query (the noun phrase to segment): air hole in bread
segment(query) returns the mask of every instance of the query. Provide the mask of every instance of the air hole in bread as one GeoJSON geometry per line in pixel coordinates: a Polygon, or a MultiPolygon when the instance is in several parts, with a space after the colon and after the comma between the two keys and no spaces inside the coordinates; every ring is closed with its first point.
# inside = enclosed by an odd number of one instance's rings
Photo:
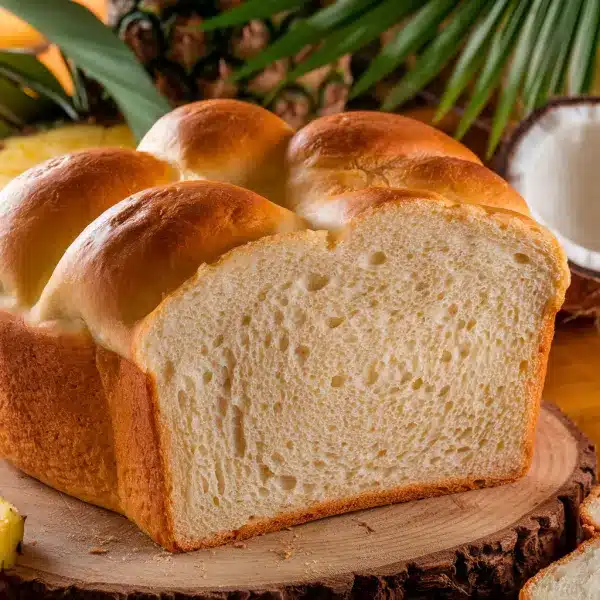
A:
{"type": "Polygon", "coordinates": [[[523,374],[527,372],[528,368],[528,362],[527,360],[523,360],[520,362],[519,369],[520,374],[523,374]]]}
{"type": "Polygon", "coordinates": [[[470,331],[474,328],[476,324],[476,320],[474,319],[470,319],[468,322],[466,327],[468,331],[470,331]]]}
{"type": "Polygon", "coordinates": [[[265,483],[271,479],[274,475],[274,474],[268,466],[264,464],[261,464],[259,469],[260,477],[262,483],[265,483]]]}
{"type": "Polygon", "coordinates": [[[284,316],[282,312],[280,310],[276,310],[274,313],[274,318],[275,322],[277,325],[281,325],[282,324],[284,320],[284,316]]]}
{"type": "Polygon", "coordinates": [[[294,448],[294,444],[291,440],[287,440],[285,443],[285,447],[290,450],[294,448]]]}
{"type": "Polygon", "coordinates": [[[258,491],[260,496],[262,497],[266,497],[269,495],[269,491],[268,489],[264,487],[260,487],[258,491]]]}
{"type": "Polygon", "coordinates": [[[205,384],[209,384],[212,380],[213,379],[213,375],[212,371],[205,371],[203,375],[203,381],[205,384]]]}
{"type": "Polygon", "coordinates": [[[365,379],[365,383],[370,386],[376,383],[379,377],[379,372],[378,372],[376,363],[372,363],[369,367],[367,371],[365,379]]]}
{"type": "Polygon", "coordinates": [[[268,333],[265,335],[264,344],[266,348],[270,347],[270,346],[272,342],[272,334],[270,333],[268,333]]]}
{"type": "Polygon", "coordinates": [[[448,415],[454,406],[454,403],[451,401],[449,401],[445,403],[444,408],[444,415],[448,415]]]}
{"type": "Polygon", "coordinates": [[[468,344],[465,344],[461,346],[460,351],[460,357],[463,359],[467,358],[469,356],[470,352],[470,348],[468,344]]]}
{"type": "Polygon", "coordinates": [[[223,396],[220,396],[217,401],[217,414],[223,418],[227,415],[229,404],[228,400],[223,396]]]}
{"type": "Polygon", "coordinates": [[[387,258],[386,254],[382,251],[378,251],[373,253],[369,256],[369,264],[373,266],[378,266],[383,264],[386,262],[387,258]]]}
{"type": "Polygon", "coordinates": [[[437,294],[437,299],[439,300],[443,300],[445,297],[445,292],[441,292],[437,294]]]}
{"type": "Polygon", "coordinates": [[[215,347],[216,348],[221,346],[224,340],[224,336],[221,334],[214,339],[213,343],[213,347],[215,347]]]}
{"type": "Polygon", "coordinates": [[[331,387],[335,388],[339,388],[343,386],[345,382],[345,378],[346,379],[344,375],[336,375],[331,378],[331,387]]]}
{"type": "Polygon", "coordinates": [[[332,329],[334,329],[338,327],[345,321],[345,317],[329,317],[326,322],[328,327],[332,329]]]}
{"type": "Polygon", "coordinates": [[[402,384],[404,384],[412,380],[413,377],[411,372],[405,372],[402,376],[400,382],[402,384]]]}
{"type": "Polygon", "coordinates": [[[288,350],[289,344],[289,338],[286,332],[281,337],[279,341],[279,347],[280,351],[284,352],[288,350]]]}
{"type": "Polygon", "coordinates": [[[168,360],[165,364],[163,371],[163,375],[164,375],[166,381],[170,383],[175,373],[175,369],[174,365],[172,361],[168,360]]]}
{"type": "Polygon", "coordinates": [[[297,484],[297,479],[293,476],[280,476],[277,480],[277,482],[282,489],[286,491],[291,491],[295,489],[297,484]]]}
{"type": "Polygon", "coordinates": [[[282,410],[282,403],[280,402],[276,402],[273,406],[273,410],[275,414],[281,414],[282,410]]]}
{"type": "Polygon", "coordinates": [[[220,461],[215,461],[215,476],[217,480],[218,487],[218,491],[219,495],[223,496],[225,489],[225,482],[223,470],[222,465],[220,461]]]}
{"type": "Polygon", "coordinates": [[[245,315],[242,320],[242,324],[243,326],[247,326],[250,325],[251,321],[251,316],[249,315],[245,315]]]}
{"type": "Polygon", "coordinates": [[[304,365],[310,354],[310,350],[306,345],[301,345],[296,347],[294,353],[297,360],[300,365],[304,365]]]}
{"type": "Polygon", "coordinates": [[[450,362],[452,359],[452,355],[450,351],[446,350],[445,350],[442,352],[441,359],[442,362],[450,362]]]}
{"type": "Polygon", "coordinates": [[[326,463],[324,461],[320,460],[315,460],[313,463],[314,467],[318,469],[323,469],[326,465],[326,463]]]}
{"type": "Polygon", "coordinates": [[[417,390],[421,388],[423,384],[423,382],[422,378],[417,378],[412,384],[412,388],[413,390],[417,390]]]}
{"type": "Polygon", "coordinates": [[[238,457],[244,457],[246,453],[246,442],[244,426],[244,414],[237,406],[233,406],[233,436],[235,452],[238,457]]]}
{"type": "Polygon", "coordinates": [[[531,262],[529,257],[525,254],[521,253],[515,253],[514,256],[515,261],[520,264],[527,264],[531,262]]]}
{"type": "Polygon", "coordinates": [[[320,290],[324,288],[328,284],[330,280],[328,276],[324,275],[316,274],[311,274],[306,277],[305,286],[308,292],[315,292],[320,290]]]}

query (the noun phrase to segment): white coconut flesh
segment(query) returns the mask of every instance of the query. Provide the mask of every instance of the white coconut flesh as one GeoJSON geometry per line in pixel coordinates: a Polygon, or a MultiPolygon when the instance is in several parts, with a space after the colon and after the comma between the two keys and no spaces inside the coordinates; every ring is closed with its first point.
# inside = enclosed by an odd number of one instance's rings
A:
{"type": "Polygon", "coordinates": [[[520,135],[513,148],[506,174],[508,180],[525,199],[534,218],[554,232],[571,262],[581,267],[600,272],[600,104],[587,103],[584,99],[580,104],[553,105],[537,119],[520,135]]]}

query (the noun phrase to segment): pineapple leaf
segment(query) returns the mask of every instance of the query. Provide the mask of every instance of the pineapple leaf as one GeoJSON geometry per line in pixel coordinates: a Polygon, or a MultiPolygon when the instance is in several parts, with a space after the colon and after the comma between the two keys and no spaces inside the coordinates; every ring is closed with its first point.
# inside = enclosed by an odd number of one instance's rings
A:
{"type": "Polygon", "coordinates": [[[486,16],[476,26],[459,58],[441,99],[433,122],[441,120],[452,108],[469,83],[481,67],[485,59],[485,48],[492,34],[501,20],[510,0],[498,0],[493,6],[486,16]]]}
{"type": "Polygon", "coordinates": [[[299,8],[306,4],[309,0],[249,0],[244,3],[203,22],[200,26],[203,30],[207,31],[244,24],[252,20],[259,19],[268,18],[277,13],[299,8]]]}
{"type": "Polygon", "coordinates": [[[582,4],[582,0],[570,0],[565,7],[563,4],[563,12],[557,36],[559,39],[555,60],[551,63],[551,74],[548,88],[551,94],[559,94],[563,92],[566,76],[567,62],[569,54],[575,38],[575,30],[582,4]]]}
{"type": "Polygon", "coordinates": [[[570,94],[581,94],[589,91],[592,82],[597,46],[597,39],[600,20],[600,0],[585,0],[570,56],[568,75],[568,88],[570,94]]]}
{"type": "Polygon", "coordinates": [[[28,94],[19,86],[4,77],[0,74],[0,116],[5,120],[18,127],[24,126],[27,122],[45,112],[48,108],[49,104],[45,98],[28,94]]]}
{"type": "Polygon", "coordinates": [[[84,81],[81,72],[65,54],[61,50],[61,56],[63,61],[68,68],[72,79],[74,88],[72,100],[77,111],[83,114],[89,113],[90,109],[89,99],[84,81]]]}
{"type": "Polygon", "coordinates": [[[413,18],[402,30],[398,32],[393,40],[385,46],[353,88],[350,98],[353,98],[365,92],[379,81],[388,75],[396,68],[402,64],[409,54],[419,49],[437,30],[443,19],[455,5],[455,0],[433,0],[423,6],[413,18]]]}
{"type": "Polygon", "coordinates": [[[551,4],[546,13],[543,25],[537,38],[525,79],[522,93],[524,104],[524,113],[528,114],[540,105],[544,103],[547,98],[549,81],[548,72],[549,65],[552,64],[552,58],[555,54],[555,44],[561,37],[556,35],[557,23],[564,0],[552,0],[551,4]]]}
{"type": "Polygon", "coordinates": [[[470,99],[457,128],[456,137],[461,139],[483,109],[492,93],[496,88],[502,75],[503,68],[509,57],[516,37],[522,25],[527,13],[528,3],[517,0],[513,0],[509,11],[507,11],[505,22],[497,29],[493,37],[487,57],[470,99]]]}
{"type": "Polygon", "coordinates": [[[507,81],[503,87],[493,120],[490,135],[488,140],[487,159],[491,156],[501,138],[502,134],[508,123],[519,92],[522,81],[531,56],[531,45],[536,39],[543,22],[545,13],[548,8],[548,0],[533,0],[531,7],[519,35],[508,72],[507,81]]]}
{"type": "Polygon", "coordinates": [[[418,0],[382,0],[377,6],[350,24],[335,31],[325,39],[323,46],[315,51],[288,75],[287,80],[291,81],[317,68],[335,61],[346,54],[351,53],[366,45],[403,18],[418,8],[423,3],[418,0]]]}
{"type": "Polygon", "coordinates": [[[157,91],[148,75],[127,46],[86,8],[70,0],[29,0],[25,3],[21,0],[0,0],[1,5],[30,24],[58,46],[81,68],[91,77],[101,83],[119,106],[136,137],[141,138],[157,119],[170,110],[168,103],[157,91]]]}
{"type": "Polygon", "coordinates": [[[0,75],[19,87],[29,95],[31,90],[41,96],[50,100],[60,107],[67,116],[74,120],[78,120],[79,116],[73,105],[56,78],[36,57],[30,54],[0,51],[0,75]]]}
{"type": "Polygon", "coordinates": [[[390,91],[383,105],[383,110],[392,110],[412,97],[436,76],[447,63],[460,49],[460,41],[471,26],[490,2],[490,0],[470,0],[467,2],[461,3],[446,26],[418,58],[414,68],[402,78],[398,84],[390,91]]]}
{"type": "Polygon", "coordinates": [[[0,139],[8,137],[16,132],[14,127],[2,117],[2,109],[0,105],[0,139]]]}
{"type": "Polygon", "coordinates": [[[295,54],[308,45],[320,42],[325,37],[334,29],[349,19],[357,16],[370,6],[376,0],[340,0],[317,12],[309,18],[300,21],[283,36],[277,40],[257,56],[251,59],[233,75],[235,80],[243,79],[264,68],[274,61],[295,54]]]}

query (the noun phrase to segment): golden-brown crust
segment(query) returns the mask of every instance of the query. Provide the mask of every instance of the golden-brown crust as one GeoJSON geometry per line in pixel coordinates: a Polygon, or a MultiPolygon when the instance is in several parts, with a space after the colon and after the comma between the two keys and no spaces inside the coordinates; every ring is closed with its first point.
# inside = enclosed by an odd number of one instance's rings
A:
{"type": "Polygon", "coordinates": [[[522,475],[524,469],[518,468],[514,472],[496,478],[453,480],[407,485],[385,490],[372,490],[350,497],[325,501],[287,513],[280,514],[272,518],[253,521],[233,531],[224,531],[204,540],[177,540],[176,551],[189,551],[221,545],[234,540],[241,540],[298,525],[313,520],[374,507],[420,499],[430,498],[442,495],[463,492],[476,489],[501,485],[516,482],[522,475]]]}
{"type": "Polygon", "coordinates": [[[118,511],[116,462],[113,450],[113,429],[100,378],[96,369],[96,345],[86,332],[57,332],[51,327],[31,327],[19,317],[0,310],[0,439],[0,454],[22,470],[62,491],[98,505],[118,511]]]}
{"type": "Polygon", "coordinates": [[[505,208],[524,214],[529,214],[526,204],[520,195],[502,179],[483,166],[473,154],[453,139],[427,125],[397,115],[363,112],[356,112],[319,119],[306,127],[295,135],[288,150],[289,175],[287,205],[309,219],[316,227],[323,226],[318,217],[320,209],[329,210],[328,205],[337,195],[371,187],[404,188],[438,193],[451,201],[505,208]]]}
{"type": "Polygon", "coordinates": [[[590,509],[591,503],[597,503],[600,507],[600,485],[593,488],[588,496],[581,505],[580,513],[580,517],[582,524],[586,531],[589,537],[600,536],[600,522],[592,516],[590,509]]]}
{"type": "Polygon", "coordinates": [[[98,370],[103,383],[110,412],[115,443],[114,449],[117,465],[119,504],[122,512],[161,545],[170,550],[177,550],[173,538],[173,525],[167,499],[170,495],[165,482],[166,466],[163,462],[160,437],[157,428],[159,421],[152,382],[136,365],[109,350],[98,347],[97,360],[98,370]]]}
{"type": "Polygon", "coordinates": [[[528,580],[520,592],[519,596],[519,600],[534,600],[532,595],[535,586],[539,583],[539,581],[552,572],[558,566],[566,564],[571,560],[580,554],[584,553],[587,549],[595,546],[600,548],[600,538],[595,538],[585,542],[580,545],[572,552],[538,572],[535,576],[528,580]]]}
{"type": "Polygon", "coordinates": [[[332,168],[355,161],[360,163],[363,168],[378,167],[391,161],[422,157],[437,156],[452,157],[477,163],[481,162],[476,155],[459,142],[442,132],[421,122],[395,114],[369,111],[357,111],[323,117],[312,122],[295,134],[288,151],[288,161],[292,167],[321,167],[332,168]]]}
{"type": "Polygon", "coordinates": [[[235,184],[256,192],[279,204],[283,203],[285,172],[285,152],[293,131],[285,122],[273,113],[254,104],[228,99],[218,99],[192,103],[181,107],[167,114],[156,123],[141,141],[138,149],[151,153],[170,162],[180,169],[186,179],[207,179],[235,184]]]}
{"type": "Polygon", "coordinates": [[[110,207],[134,192],[174,180],[177,176],[168,164],[149,155],[131,150],[113,148],[89,150],[49,160],[19,176],[0,191],[0,286],[2,293],[12,299],[17,307],[29,307],[36,301],[54,268],[69,245],[88,224],[110,207]]]}
{"type": "Polygon", "coordinates": [[[204,181],[187,181],[150,189],[133,196],[107,211],[74,242],[62,258],[33,312],[34,318],[42,321],[59,319],[68,320],[82,319],[98,341],[128,357],[131,331],[137,322],[151,312],[161,300],[194,274],[201,264],[212,262],[232,248],[267,235],[306,228],[304,221],[291,212],[248,190],[228,184],[204,181]]]}

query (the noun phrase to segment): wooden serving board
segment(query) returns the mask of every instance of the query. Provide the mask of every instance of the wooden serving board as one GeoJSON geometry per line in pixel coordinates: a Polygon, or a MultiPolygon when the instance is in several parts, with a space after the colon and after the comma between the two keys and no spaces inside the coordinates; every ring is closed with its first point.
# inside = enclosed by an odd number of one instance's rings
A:
{"type": "Polygon", "coordinates": [[[516,484],[368,510],[326,519],[221,548],[173,556],[161,550],[124,518],[56,492],[0,461],[0,494],[16,504],[27,516],[24,552],[17,567],[2,577],[0,596],[18,600],[53,598],[108,600],[132,598],[140,600],[237,597],[291,598],[295,597],[412,598],[514,597],[524,579],[572,547],[581,535],[577,516],[579,504],[595,477],[595,458],[592,444],[557,409],[546,404],[540,418],[534,464],[529,474],[516,484]]]}

